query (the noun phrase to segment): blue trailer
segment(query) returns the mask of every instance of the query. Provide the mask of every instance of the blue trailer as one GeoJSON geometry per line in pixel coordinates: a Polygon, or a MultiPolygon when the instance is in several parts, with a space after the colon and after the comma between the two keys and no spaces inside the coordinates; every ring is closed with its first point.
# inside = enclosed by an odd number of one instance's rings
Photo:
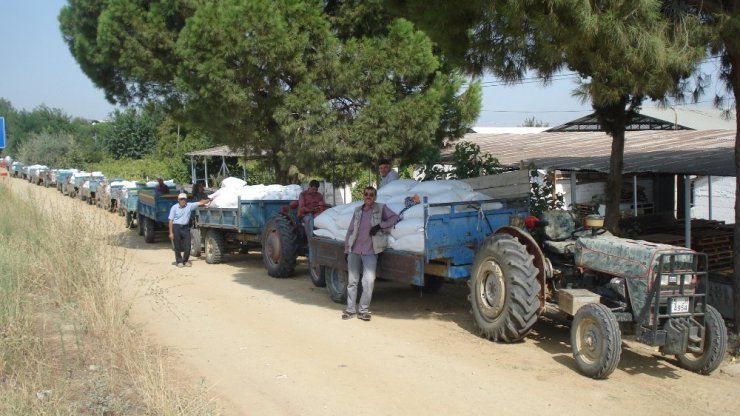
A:
{"type": "Polygon", "coordinates": [[[64,195],[69,195],[70,191],[72,188],[71,183],[71,179],[74,172],[75,171],[63,169],[58,171],[57,172],[55,181],[57,190],[61,192],[64,195]]]}
{"type": "Polygon", "coordinates": [[[306,255],[307,249],[305,232],[297,217],[297,208],[298,204],[296,200],[239,200],[236,208],[216,208],[202,207],[197,210],[195,224],[191,232],[192,255],[199,256],[202,250],[205,252],[206,262],[213,264],[222,262],[224,253],[231,250],[244,252],[252,248],[261,248],[263,261],[269,275],[275,277],[287,277],[294,273],[297,255],[306,255]]]}
{"type": "MultiPolygon", "coordinates": [[[[495,209],[482,209],[486,204],[501,201],[482,201],[431,204],[423,201],[425,230],[423,237],[424,249],[423,253],[411,252],[388,249],[379,255],[376,274],[378,278],[408,283],[427,292],[433,293],[440,289],[445,280],[464,280],[470,278],[474,258],[478,249],[488,237],[500,229],[514,223],[522,222],[528,211],[522,207],[515,207],[495,209]],[[441,208],[448,212],[429,214],[430,209],[437,211],[441,208]]],[[[317,286],[326,285],[331,299],[338,303],[346,303],[347,265],[344,250],[344,242],[324,237],[315,236],[310,229],[311,236],[309,238],[309,262],[313,281],[317,286]]]]}
{"type": "MultiPolygon", "coordinates": [[[[168,218],[169,212],[172,206],[178,203],[177,197],[178,193],[172,193],[162,194],[152,188],[144,189],[138,191],[138,198],[136,210],[136,220],[139,226],[139,232],[144,238],[147,243],[153,243],[155,240],[155,232],[159,230],[168,230],[168,218]]],[[[193,198],[189,198],[187,202],[193,202],[193,198]]]]}
{"type": "Polygon", "coordinates": [[[14,177],[20,178],[22,177],[23,167],[24,167],[23,163],[16,161],[14,161],[11,165],[11,175],[14,177]]]}
{"type": "Polygon", "coordinates": [[[87,182],[87,187],[83,181],[83,185],[79,187],[80,198],[85,201],[90,205],[96,204],[97,202],[98,189],[101,185],[105,183],[105,177],[99,176],[90,176],[87,182]]]}
{"type": "MultiPolygon", "coordinates": [[[[137,212],[138,206],[138,193],[142,190],[153,190],[153,187],[147,187],[143,184],[137,183],[136,188],[128,188],[125,192],[121,188],[119,199],[116,205],[118,206],[118,214],[125,217],[126,228],[132,228],[137,227],[139,224],[137,212]]],[[[143,235],[142,227],[139,227],[139,235],[143,235]]]]}

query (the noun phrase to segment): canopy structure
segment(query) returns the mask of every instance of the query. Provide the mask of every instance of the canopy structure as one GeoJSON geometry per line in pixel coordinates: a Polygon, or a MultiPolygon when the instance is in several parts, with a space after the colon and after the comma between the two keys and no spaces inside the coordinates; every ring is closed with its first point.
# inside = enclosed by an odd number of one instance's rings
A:
{"type": "MultiPolygon", "coordinates": [[[[218,172],[218,175],[223,176],[232,176],[227,166],[226,161],[226,157],[241,158],[246,160],[245,152],[241,150],[233,150],[228,146],[225,145],[187,153],[185,154],[191,157],[191,169],[192,183],[195,184],[198,180],[196,165],[196,157],[203,157],[204,175],[205,186],[209,188],[208,169],[208,158],[213,157],[221,157],[221,165],[218,172]]],[[[245,181],[247,176],[246,167],[246,163],[243,166],[243,178],[245,181]]]]}

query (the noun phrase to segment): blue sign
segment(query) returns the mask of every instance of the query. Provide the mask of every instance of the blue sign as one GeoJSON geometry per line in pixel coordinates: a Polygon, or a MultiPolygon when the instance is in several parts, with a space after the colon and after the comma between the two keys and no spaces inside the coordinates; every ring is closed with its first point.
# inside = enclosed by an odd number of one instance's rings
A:
{"type": "Polygon", "coordinates": [[[5,122],[4,117],[0,117],[0,149],[4,149],[5,147],[5,122]]]}

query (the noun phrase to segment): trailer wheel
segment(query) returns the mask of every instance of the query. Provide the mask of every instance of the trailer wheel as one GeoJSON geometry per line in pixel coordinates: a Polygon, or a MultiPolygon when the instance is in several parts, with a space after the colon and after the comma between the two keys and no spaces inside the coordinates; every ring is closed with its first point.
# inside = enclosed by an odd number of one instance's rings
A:
{"type": "Polygon", "coordinates": [[[445,279],[439,276],[425,275],[424,280],[424,286],[411,285],[413,290],[417,293],[429,294],[433,294],[439,292],[445,283],[445,279]]]}
{"type": "Polygon", "coordinates": [[[280,214],[276,214],[269,218],[265,227],[262,238],[262,254],[263,262],[269,275],[273,277],[286,277],[291,275],[295,269],[297,252],[297,234],[288,218],[280,214]]]}
{"type": "Polygon", "coordinates": [[[514,342],[526,336],[537,320],[540,304],[537,296],[541,287],[537,279],[537,270],[534,266],[532,256],[527,253],[526,248],[511,236],[503,233],[488,237],[475,255],[469,283],[470,293],[469,298],[473,316],[482,336],[493,341],[514,342]]]}
{"type": "Polygon", "coordinates": [[[205,259],[208,264],[217,264],[221,263],[223,258],[224,240],[223,234],[218,230],[210,229],[206,231],[205,242],[205,259]]]}
{"type": "Polygon", "coordinates": [[[578,370],[583,374],[594,379],[603,379],[608,377],[616,368],[619,362],[621,353],[621,336],[619,326],[616,318],[606,306],[598,303],[590,303],[580,308],[574,317],[571,329],[571,345],[578,370]]]}
{"type": "Polygon", "coordinates": [[[347,300],[347,290],[348,276],[346,271],[328,267],[324,267],[324,274],[326,281],[326,286],[331,300],[340,304],[346,304],[347,300]]]}
{"type": "MultiPolygon", "coordinates": [[[[136,224],[138,229],[138,234],[141,236],[145,235],[144,234],[144,226],[140,217],[137,216],[139,215],[132,212],[131,213],[132,217],[135,217],[136,224]]],[[[126,211],[127,214],[130,211],[126,211]]]]}
{"type": "Polygon", "coordinates": [[[727,349],[727,331],[721,315],[715,308],[710,305],[705,305],[705,330],[704,351],[700,354],[689,353],[676,355],[679,366],[690,371],[700,374],[707,375],[716,370],[723,360],[727,349]]]}
{"type": "Polygon", "coordinates": [[[200,257],[202,250],[201,230],[198,228],[190,228],[191,240],[191,245],[190,252],[191,256],[196,257],[200,257]]]}
{"type": "Polygon", "coordinates": [[[324,268],[320,266],[309,264],[309,271],[312,282],[316,287],[326,287],[327,283],[326,282],[326,277],[324,268]]]}
{"type": "Polygon", "coordinates": [[[153,243],[155,240],[155,224],[153,219],[144,216],[142,223],[143,227],[143,233],[145,242],[149,243],[153,243]]]}

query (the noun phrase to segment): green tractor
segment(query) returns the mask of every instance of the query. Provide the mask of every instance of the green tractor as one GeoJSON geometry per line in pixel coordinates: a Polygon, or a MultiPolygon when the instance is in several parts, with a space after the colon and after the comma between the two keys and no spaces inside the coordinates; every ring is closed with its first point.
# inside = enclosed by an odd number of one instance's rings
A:
{"type": "Polygon", "coordinates": [[[547,211],[539,220],[531,218],[523,224],[499,228],[475,258],[470,282],[472,311],[481,333],[489,339],[509,342],[524,337],[534,323],[530,311],[520,309],[533,302],[517,298],[516,293],[532,293],[517,289],[522,286],[538,288],[539,308],[536,315],[546,312],[566,317],[571,323],[571,344],[577,368],[582,374],[595,379],[607,378],[616,368],[620,359],[623,337],[632,336],[636,341],[658,348],[662,354],[676,356],[678,366],[700,374],[708,374],[718,368],[724,358],[727,346],[727,331],[720,313],[707,303],[707,297],[696,288],[707,287],[706,255],[686,248],[616,237],[605,231],[601,217],[587,217],[584,227],[576,228],[573,214],[568,211],[547,211]],[[509,254],[527,252],[527,256],[514,256],[509,254]]]}

